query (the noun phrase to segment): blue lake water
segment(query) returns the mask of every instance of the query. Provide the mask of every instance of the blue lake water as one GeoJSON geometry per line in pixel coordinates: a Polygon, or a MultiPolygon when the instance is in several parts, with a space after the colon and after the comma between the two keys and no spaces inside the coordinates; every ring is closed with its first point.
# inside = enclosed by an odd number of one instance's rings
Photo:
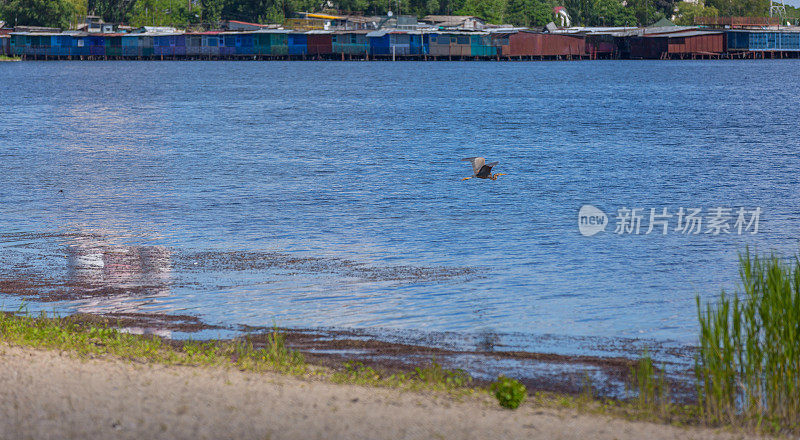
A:
{"type": "MultiPolygon", "coordinates": [[[[737,254],[746,248],[791,255],[797,251],[800,232],[800,94],[800,61],[776,61],[408,62],[0,62],[0,272],[3,309],[16,309],[22,301],[34,310],[189,314],[214,324],[352,328],[496,335],[503,341],[534,341],[536,336],[633,338],[691,344],[696,340],[696,294],[708,299],[737,286],[737,254]],[[732,208],[731,233],[686,235],[675,231],[677,217],[671,217],[668,234],[646,234],[650,207],[676,214],[679,208],[732,208]],[[607,230],[589,238],[579,234],[577,212],[584,203],[594,205],[610,216],[607,230]],[[472,174],[466,156],[481,156],[501,162],[494,171],[508,174],[496,180],[459,180],[472,174]],[[643,208],[641,234],[614,234],[618,208],[643,208]],[[758,234],[735,232],[737,208],[761,209],[758,234]]],[[[531,342],[508,343],[532,350],[541,349],[531,342]]]]}

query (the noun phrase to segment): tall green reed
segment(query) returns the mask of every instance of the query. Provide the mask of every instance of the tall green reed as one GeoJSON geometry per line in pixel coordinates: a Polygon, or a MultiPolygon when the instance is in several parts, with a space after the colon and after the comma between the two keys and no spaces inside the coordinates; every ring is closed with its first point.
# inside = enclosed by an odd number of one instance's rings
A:
{"type": "Polygon", "coordinates": [[[740,258],[741,292],[727,293],[723,291],[715,304],[702,305],[699,296],[697,302],[700,330],[700,343],[695,370],[697,378],[698,399],[704,419],[711,424],[728,423],[781,432],[800,432],[800,258],[788,264],[775,256],[765,257],[751,256],[748,249],[740,258]]]}

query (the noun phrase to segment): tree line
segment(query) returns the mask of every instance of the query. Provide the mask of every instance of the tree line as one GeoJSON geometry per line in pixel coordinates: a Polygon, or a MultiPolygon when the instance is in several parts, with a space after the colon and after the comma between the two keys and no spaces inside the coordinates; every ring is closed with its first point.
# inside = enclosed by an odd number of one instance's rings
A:
{"type": "MultiPolygon", "coordinates": [[[[212,27],[222,19],[227,19],[261,23],[281,23],[301,11],[314,12],[338,11],[368,15],[384,15],[390,10],[396,15],[471,15],[480,17],[491,23],[521,26],[543,26],[554,19],[553,10],[554,6],[564,6],[573,19],[573,25],[594,26],[624,26],[649,25],[664,17],[669,18],[676,17],[678,24],[692,24],[695,16],[764,16],[768,14],[769,0],[707,0],[698,3],[678,2],[674,0],[0,0],[0,19],[11,25],[24,25],[66,28],[74,27],[87,13],[101,16],[106,22],[130,24],[134,26],[172,26],[184,28],[212,27]]],[[[794,8],[788,7],[791,16],[797,12],[794,8]]]]}

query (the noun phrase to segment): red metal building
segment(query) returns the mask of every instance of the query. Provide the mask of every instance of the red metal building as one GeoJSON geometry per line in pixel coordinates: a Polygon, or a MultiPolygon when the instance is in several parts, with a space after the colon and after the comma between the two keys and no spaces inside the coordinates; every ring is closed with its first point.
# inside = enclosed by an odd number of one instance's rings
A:
{"type": "Polygon", "coordinates": [[[499,35],[496,40],[501,50],[501,55],[509,57],[535,57],[586,56],[585,38],[581,35],[567,35],[543,33],[527,31],[520,31],[514,33],[499,35]]]}
{"type": "Polygon", "coordinates": [[[322,31],[311,31],[307,33],[307,37],[308,55],[329,55],[333,53],[332,44],[332,32],[322,31]]]}
{"type": "Polygon", "coordinates": [[[725,50],[725,33],[717,31],[690,30],[665,34],[654,34],[630,38],[630,58],[649,59],[679,58],[697,56],[716,56],[722,54],[725,50]]]}

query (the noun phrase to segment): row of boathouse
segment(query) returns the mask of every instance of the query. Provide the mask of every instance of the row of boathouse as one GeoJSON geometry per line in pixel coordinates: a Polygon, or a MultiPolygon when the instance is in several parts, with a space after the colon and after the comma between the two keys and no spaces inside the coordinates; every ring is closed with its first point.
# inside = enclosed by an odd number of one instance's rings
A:
{"type": "Polygon", "coordinates": [[[335,60],[366,59],[468,60],[473,59],[520,60],[535,59],[646,59],[749,58],[795,58],[800,56],[800,28],[779,29],[721,30],[671,26],[662,28],[591,28],[553,32],[543,32],[524,29],[504,29],[489,31],[429,31],[409,30],[345,31],[297,31],[277,29],[230,32],[187,32],[93,33],[69,32],[56,33],[14,32],[0,36],[0,48],[3,54],[28,59],[331,59],[335,60]]]}

